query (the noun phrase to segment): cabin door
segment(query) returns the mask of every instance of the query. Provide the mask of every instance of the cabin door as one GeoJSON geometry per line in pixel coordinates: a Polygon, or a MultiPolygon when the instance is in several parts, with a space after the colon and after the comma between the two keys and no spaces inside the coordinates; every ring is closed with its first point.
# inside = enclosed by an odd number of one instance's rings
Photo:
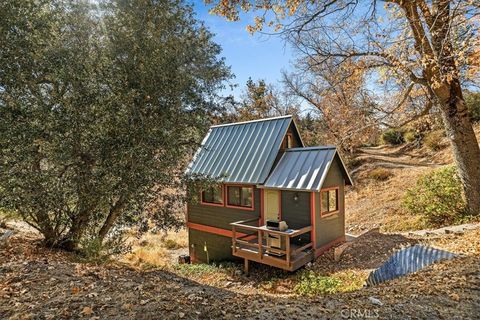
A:
{"type": "Polygon", "coordinates": [[[279,221],[280,217],[280,191],[276,190],[273,190],[265,189],[264,194],[264,206],[265,220],[270,220],[279,221]]]}

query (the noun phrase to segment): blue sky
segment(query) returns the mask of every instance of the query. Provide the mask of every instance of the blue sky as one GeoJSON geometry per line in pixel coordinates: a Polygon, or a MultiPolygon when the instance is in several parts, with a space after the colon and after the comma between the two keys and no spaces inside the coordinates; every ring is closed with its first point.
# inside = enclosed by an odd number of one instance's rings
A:
{"type": "Polygon", "coordinates": [[[240,21],[236,22],[230,22],[225,20],[225,18],[208,14],[209,6],[207,7],[202,0],[192,0],[198,19],[204,21],[205,25],[215,34],[214,41],[220,45],[223,50],[221,55],[225,57],[227,65],[231,66],[232,71],[236,77],[231,81],[239,85],[232,91],[229,89],[225,90],[224,94],[232,94],[237,98],[239,98],[247,80],[250,76],[254,80],[264,79],[268,84],[280,85],[281,70],[290,70],[290,63],[293,59],[292,52],[278,36],[269,36],[257,34],[251,36],[245,29],[247,25],[253,21],[254,14],[242,15],[240,21]]]}

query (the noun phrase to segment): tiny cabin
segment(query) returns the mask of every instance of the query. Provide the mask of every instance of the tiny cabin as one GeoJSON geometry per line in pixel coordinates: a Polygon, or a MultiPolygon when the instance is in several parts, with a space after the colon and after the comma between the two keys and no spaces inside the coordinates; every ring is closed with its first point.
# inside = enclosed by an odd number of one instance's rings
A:
{"type": "Polygon", "coordinates": [[[227,260],[244,259],[246,271],[251,260],[286,270],[293,271],[313,260],[331,247],[345,241],[345,186],[352,185],[352,181],[335,146],[305,147],[296,125],[290,115],[244,122],[212,126],[187,169],[186,175],[205,176],[217,182],[189,198],[196,198],[187,204],[187,224],[191,262],[210,262],[227,260]]]}

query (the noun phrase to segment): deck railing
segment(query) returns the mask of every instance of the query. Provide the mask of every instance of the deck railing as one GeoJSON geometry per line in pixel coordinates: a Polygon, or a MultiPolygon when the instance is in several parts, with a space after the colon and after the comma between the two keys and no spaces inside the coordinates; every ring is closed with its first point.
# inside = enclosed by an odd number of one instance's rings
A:
{"type": "Polygon", "coordinates": [[[291,267],[292,260],[294,260],[297,255],[313,246],[312,242],[306,244],[300,247],[296,245],[292,247],[291,239],[298,236],[306,233],[312,231],[312,226],[308,226],[300,229],[287,232],[268,229],[262,226],[258,226],[259,218],[250,219],[231,223],[232,229],[232,250],[233,255],[242,256],[237,252],[250,249],[249,252],[256,253],[256,261],[261,262],[268,256],[269,264],[275,264],[275,266],[289,268],[291,267]],[[280,243],[285,242],[285,250],[275,247],[268,246],[268,241],[264,241],[264,237],[270,235],[280,236],[280,243]],[[272,254],[277,256],[276,258],[272,254]]]}

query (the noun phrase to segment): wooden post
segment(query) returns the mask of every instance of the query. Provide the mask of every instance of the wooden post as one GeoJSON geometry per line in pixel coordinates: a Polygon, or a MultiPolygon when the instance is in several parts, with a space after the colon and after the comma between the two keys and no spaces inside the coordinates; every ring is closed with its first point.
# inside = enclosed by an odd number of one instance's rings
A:
{"type": "Polygon", "coordinates": [[[291,259],[290,254],[291,256],[290,247],[290,236],[286,235],[288,236],[284,236],[286,237],[286,258],[287,266],[290,267],[290,257],[291,259]]]}
{"type": "Polygon", "coordinates": [[[233,252],[232,250],[233,256],[236,252],[236,227],[234,226],[232,226],[232,248],[233,252]]]}
{"type": "Polygon", "coordinates": [[[262,252],[263,240],[263,235],[261,230],[258,230],[258,236],[257,234],[258,240],[258,247],[259,259],[262,259],[262,254],[263,256],[262,252]]]}
{"type": "Polygon", "coordinates": [[[245,258],[244,261],[244,271],[247,276],[249,272],[249,260],[245,258]]]}

